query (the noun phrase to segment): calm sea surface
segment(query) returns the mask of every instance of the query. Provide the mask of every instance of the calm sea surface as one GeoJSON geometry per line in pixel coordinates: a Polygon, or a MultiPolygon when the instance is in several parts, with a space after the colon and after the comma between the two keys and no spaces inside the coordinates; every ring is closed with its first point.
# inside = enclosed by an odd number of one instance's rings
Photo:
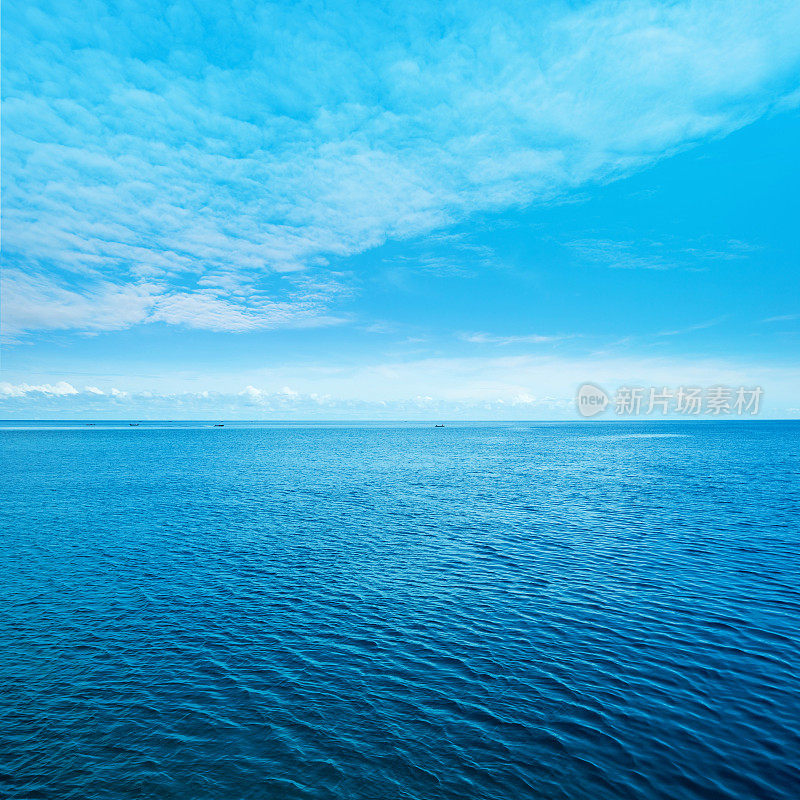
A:
{"type": "Polygon", "coordinates": [[[771,798],[797,799],[800,788],[800,423],[555,424],[362,426],[97,425],[4,422],[0,558],[0,794],[16,798],[65,798],[420,800],[771,798]]]}

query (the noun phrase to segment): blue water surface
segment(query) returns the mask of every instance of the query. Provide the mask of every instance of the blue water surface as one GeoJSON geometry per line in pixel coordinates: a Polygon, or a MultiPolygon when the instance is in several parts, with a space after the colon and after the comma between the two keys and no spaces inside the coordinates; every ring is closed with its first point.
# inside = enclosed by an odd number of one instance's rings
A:
{"type": "Polygon", "coordinates": [[[800,423],[762,422],[446,425],[311,425],[111,424],[4,422],[0,625],[0,794],[15,798],[55,798],[401,800],[764,798],[796,800],[800,784],[800,423]]]}

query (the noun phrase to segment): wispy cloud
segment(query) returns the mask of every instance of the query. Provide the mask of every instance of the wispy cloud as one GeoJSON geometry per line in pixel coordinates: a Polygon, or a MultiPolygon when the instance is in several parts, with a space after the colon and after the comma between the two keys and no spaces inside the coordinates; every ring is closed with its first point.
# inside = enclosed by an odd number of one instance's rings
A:
{"type": "Polygon", "coordinates": [[[637,242],[616,241],[604,239],[583,239],[570,242],[566,246],[585,260],[610,268],[629,269],[665,270],[676,266],[675,261],[666,257],[660,246],[653,247],[637,242]]]}
{"type": "Polygon", "coordinates": [[[539,344],[550,343],[562,340],[569,337],[561,336],[531,334],[525,335],[501,336],[485,333],[477,332],[475,333],[467,333],[461,334],[461,339],[468,342],[478,344],[490,344],[503,346],[517,344],[539,344]]]}
{"type": "MultiPolygon", "coordinates": [[[[726,4],[597,1],[583,6],[465,3],[443,10],[437,5],[352,7],[213,4],[204,9],[180,0],[164,16],[69,4],[28,14],[24,3],[4,9],[4,254],[8,267],[50,279],[38,289],[47,313],[39,313],[17,292],[6,309],[18,331],[39,327],[108,330],[154,320],[232,331],[325,317],[328,311],[270,293],[248,301],[218,282],[215,293],[196,285],[201,276],[232,273],[253,281],[266,273],[325,272],[331,262],[391,240],[428,233],[475,214],[564,196],[592,182],[612,180],[708,137],[722,136],[775,109],[796,104],[800,41],[800,11],[796,3],[763,1],[726,4]],[[92,290],[73,290],[74,275],[92,283],[92,290]]],[[[630,253],[618,265],[662,269],[669,259],[631,260],[630,253]]]]}
{"type": "Polygon", "coordinates": [[[199,282],[196,291],[179,291],[162,281],[132,284],[115,284],[110,281],[90,281],[77,288],[65,289],[43,274],[26,274],[13,267],[2,272],[2,335],[12,341],[32,330],[79,330],[89,333],[123,329],[136,324],[160,322],[204,330],[236,332],[283,327],[316,327],[341,323],[343,318],[329,314],[327,310],[332,301],[349,293],[347,288],[330,278],[319,286],[303,280],[293,280],[285,292],[286,299],[275,300],[251,286],[243,293],[208,278],[199,282]]]}
{"type": "Polygon", "coordinates": [[[800,314],[784,314],[786,315],[772,316],[761,321],[767,323],[774,323],[779,322],[794,321],[800,319],[800,314]]]}
{"type": "Polygon", "coordinates": [[[720,324],[728,318],[725,315],[717,318],[697,323],[677,329],[667,330],[659,332],[659,336],[669,337],[683,335],[710,328],[720,324]]]}
{"type": "Polygon", "coordinates": [[[465,233],[432,233],[419,240],[405,243],[404,254],[391,255],[382,260],[382,264],[387,267],[391,275],[390,280],[395,283],[401,282],[407,273],[422,273],[430,275],[468,277],[493,267],[496,263],[495,253],[489,246],[474,244],[465,233]]]}
{"type": "Polygon", "coordinates": [[[796,406],[800,372],[795,364],[776,365],[715,359],[636,358],[613,355],[600,360],[592,356],[574,357],[526,354],[496,357],[428,358],[374,362],[357,365],[344,363],[298,364],[247,374],[216,376],[206,374],[153,381],[106,382],[99,377],[86,385],[67,375],[50,377],[40,384],[0,383],[0,412],[30,418],[34,416],[93,416],[170,418],[197,417],[325,419],[338,418],[414,419],[450,415],[463,418],[574,418],[573,400],[577,386],[589,380],[610,391],[619,386],[760,386],[764,389],[766,413],[780,417],[796,406]]]}
{"type": "Polygon", "coordinates": [[[757,249],[754,245],[736,240],[728,240],[716,243],[705,241],[690,242],[656,241],[645,239],[633,241],[623,241],[600,238],[588,238],[569,242],[565,245],[585,261],[614,269],[649,270],[663,270],[679,268],[691,270],[705,269],[714,262],[743,259],[757,249]]]}

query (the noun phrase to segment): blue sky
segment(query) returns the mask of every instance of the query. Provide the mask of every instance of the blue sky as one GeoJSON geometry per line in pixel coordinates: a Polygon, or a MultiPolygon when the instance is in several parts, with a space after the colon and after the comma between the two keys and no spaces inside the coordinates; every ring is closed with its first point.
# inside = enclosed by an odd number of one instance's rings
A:
{"type": "Polygon", "coordinates": [[[798,236],[800,165],[800,5],[792,2],[395,3],[10,2],[3,14],[3,337],[0,415],[27,418],[572,418],[576,385],[762,385],[768,416],[800,417],[800,240],[798,236]]]}

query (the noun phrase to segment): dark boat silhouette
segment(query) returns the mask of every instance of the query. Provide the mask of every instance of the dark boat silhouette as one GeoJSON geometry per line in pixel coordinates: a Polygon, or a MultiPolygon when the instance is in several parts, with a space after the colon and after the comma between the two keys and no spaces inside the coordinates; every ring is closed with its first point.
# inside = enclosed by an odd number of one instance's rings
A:
{"type": "Polygon", "coordinates": [[[441,428],[445,427],[444,424],[435,424],[434,428],[435,427],[437,428],[441,428]]]}
{"type": "Polygon", "coordinates": [[[222,423],[217,423],[219,424],[214,424],[214,427],[224,427],[224,424],[222,423]]]}
{"type": "Polygon", "coordinates": [[[129,423],[129,426],[135,427],[140,425],[140,423],[129,423]]]}

